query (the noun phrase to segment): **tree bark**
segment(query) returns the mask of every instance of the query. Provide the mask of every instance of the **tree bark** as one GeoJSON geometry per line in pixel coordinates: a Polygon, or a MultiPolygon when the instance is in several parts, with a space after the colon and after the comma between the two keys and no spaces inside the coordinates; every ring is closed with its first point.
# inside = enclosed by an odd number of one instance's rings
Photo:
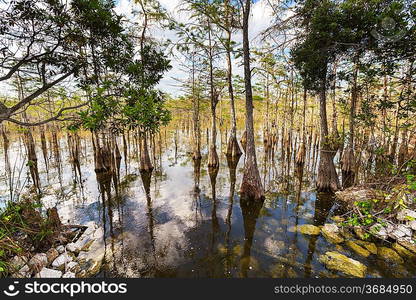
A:
{"type": "Polygon", "coordinates": [[[199,116],[200,105],[199,96],[196,95],[195,90],[195,63],[194,54],[192,57],[192,94],[193,116],[193,137],[194,141],[193,154],[193,159],[196,160],[200,160],[202,157],[200,149],[201,149],[201,138],[199,116]]]}
{"type": "Polygon", "coordinates": [[[358,55],[355,60],[355,67],[353,75],[352,89],[351,94],[351,101],[349,121],[349,139],[348,148],[343,152],[342,161],[342,184],[343,188],[347,188],[352,186],[355,182],[355,143],[354,139],[355,135],[355,117],[356,109],[358,94],[357,86],[358,66],[358,55]]]}
{"type": "MultiPolygon", "coordinates": [[[[232,78],[232,70],[231,51],[230,46],[231,48],[231,31],[229,19],[230,17],[228,13],[228,8],[227,10],[227,28],[229,28],[227,32],[227,73],[228,89],[230,100],[232,123],[231,133],[229,139],[227,147],[227,151],[226,155],[233,157],[241,157],[242,152],[239,145],[237,140],[236,125],[236,121],[235,102],[233,89],[232,78]]],[[[228,2],[226,0],[226,5],[228,2]]]]}
{"type": "Polygon", "coordinates": [[[246,153],[244,171],[242,182],[240,189],[241,197],[246,199],[259,200],[264,199],[264,192],[257,164],[254,133],[253,114],[253,102],[251,78],[250,59],[250,48],[248,34],[248,25],[250,12],[251,0],[246,0],[245,5],[243,8],[243,46],[244,68],[245,87],[246,97],[246,130],[247,138],[246,153]]]}
{"type": "Polygon", "coordinates": [[[208,167],[216,170],[219,166],[219,160],[216,148],[216,139],[217,135],[216,120],[216,108],[219,98],[219,96],[216,91],[214,85],[213,62],[213,49],[211,37],[211,25],[208,19],[208,27],[209,27],[208,31],[209,51],[208,50],[209,58],[209,64],[210,86],[211,110],[211,137],[209,149],[208,162],[208,167]]]}
{"type": "Polygon", "coordinates": [[[151,172],[153,169],[153,165],[152,165],[150,157],[148,148],[147,135],[145,132],[143,132],[139,134],[141,134],[140,141],[140,171],[145,172],[151,172]]]}
{"type": "Polygon", "coordinates": [[[334,192],[340,189],[340,185],[338,177],[333,160],[333,151],[330,146],[328,126],[326,104],[326,79],[324,78],[321,83],[321,88],[319,96],[320,105],[321,137],[320,157],[319,161],[317,181],[316,185],[317,191],[322,192],[334,192]]]}

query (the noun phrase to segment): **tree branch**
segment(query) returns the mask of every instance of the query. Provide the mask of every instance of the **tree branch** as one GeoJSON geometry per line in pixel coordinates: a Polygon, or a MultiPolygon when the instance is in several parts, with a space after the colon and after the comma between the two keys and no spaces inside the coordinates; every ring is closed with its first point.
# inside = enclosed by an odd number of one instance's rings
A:
{"type": "Polygon", "coordinates": [[[75,72],[75,70],[72,70],[72,71],[65,74],[53,81],[47,84],[45,84],[40,88],[36,91],[30,95],[26,97],[21,101],[12,107],[8,109],[8,112],[9,116],[24,106],[37,97],[41,95],[41,94],[57,84],[67,78],[75,72]]]}
{"type": "Polygon", "coordinates": [[[23,122],[15,119],[9,118],[0,118],[0,122],[5,121],[11,122],[21,126],[30,127],[39,126],[50,122],[53,121],[59,120],[60,121],[70,120],[73,118],[59,119],[63,114],[66,111],[80,108],[85,106],[91,101],[87,101],[87,102],[74,106],[61,108],[56,115],[50,118],[37,122],[33,123],[27,122],[23,122]]]}

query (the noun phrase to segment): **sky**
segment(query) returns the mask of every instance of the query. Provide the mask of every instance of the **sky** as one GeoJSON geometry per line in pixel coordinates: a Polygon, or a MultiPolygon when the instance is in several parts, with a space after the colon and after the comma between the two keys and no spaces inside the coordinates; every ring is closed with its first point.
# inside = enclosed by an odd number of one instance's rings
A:
{"type": "MultiPolygon", "coordinates": [[[[267,4],[267,0],[254,0],[251,10],[251,14],[249,28],[249,36],[252,48],[259,44],[259,34],[271,25],[273,18],[273,11],[267,4]]],[[[180,96],[183,92],[176,79],[186,79],[189,75],[181,69],[181,60],[180,55],[174,57],[170,56],[172,68],[169,72],[165,73],[165,75],[158,86],[160,90],[173,96],[180,96]]],[[[189,19],[189,14],[177,11],[182,0],[158,0],[163,7],[172,16],[183,23],[187,23],[189,19]]],[[[123,15],[128,19],[134,19],[132,12],[135,6],[132,0],[116,0],[116,7],[115,9],[117,13],[123,15]]],[[[176,40],[176,33],[172,31],[159,29],[154,29],[152,33],[152,37],[163,40],[176,40]]],[[[0,83],[0,95],[15,95],[15,91],[5,83],[0,83]]],[[[234,74],[243,76],[243,69],[239,60],[233,61],[233,70],[234,74]]],[[[239,44],[242,44],[242,34],[239,32],[234,34],[233,40],[239,44]]],[[[224,66],[225,68],[225,59],[224,66]]]]}
{"type": "MultiPolygon", "coordinates": [[[[251,10],[251,14],[249,26],[249,36],[252,48],[258,45],[260,34],[272,24],[273,16],[273,11],[267,4],[267,0],[255,0],[251,10]]],[[[169,72],[167,72],[158,86],[159,89],[174,96],[178,96],[183,94],[178,82],[175,78],[180,79],[185,79],[188,75],[181,68],[181,58],[170,56],[172,68],[169,72]]],[[[181,0],[159,0],[160,4],[165,8],[167,12],[177,20],[186,23],[189,19],[189,14],[185,14],[178,11],[181,0]]],[[[132,11],[134,4],[132,0],[118,0],[116,3],[116,12],[123,15],[127,18],[134,18],[132,11]]],[[[154,37],[164,40],[168,39],[174,41],[176,40],[176,36],[173,31],[156,29],[151,33],[154,37]]],[[[240,61],[234,61],[234,74],[243,75],[243,70],[240,61]]],[[[238,43],[242,43],[242,35],[240,31],[234,35],[234,40],[238,43]]]]}

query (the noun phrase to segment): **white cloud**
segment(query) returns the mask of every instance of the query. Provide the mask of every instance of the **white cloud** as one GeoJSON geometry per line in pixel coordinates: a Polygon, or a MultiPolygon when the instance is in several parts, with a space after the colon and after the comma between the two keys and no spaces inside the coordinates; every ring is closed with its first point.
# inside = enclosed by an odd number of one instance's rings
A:
{"type": "MultiPolygon", "coordinates": [[[[260,0],[253,4],[251,12],[249,28],[249,37],[251,41],[251,46],[254,47],[259,46],[259,35],[271,25],[273,17],[273,11],[268,5],[266,0],[260,0]]],[[[180,66],[183,62],[183,58],[177,57],[171,57],[172,69],[165,74],[158,87],[163,91],[174,95],[178,95],[182,94],[181,88],[179,87],[177,82],[174,78],[184,79],[189,75],[181,69],[180,66]]],[[[182,0],[159,0],[159,2],[168,13],[178,21],[186,24],[189,20],[190,14],[180,10],[182,0]]],[[[132,11],[134,7],[133,1],[127,0],[120,0],[117,4],[116,11],[130,19],[133,18],[132,11]]],[[[152,34],[154,37],[165,41],[169,39],[173,42],[178,41],[175,32],[166,29],[152,28],[152,34]]],[[[243,72],[240,59],[233,62],[235,74],[243,75],[243,72]]],[[[242,35],[240,31],[234,34],[234,41],[240,44],[242,43],[242,35]]]]}
{"type": "Polygon", "coordinates": [[[272,8],[268,5],[266,0],[261,0],[252,5],[252,13],[251,17],[249,21],[249,34],[251,40],[255,39],[265,30],[271,25],[273,16],[273,12],[272,8]]]}
{"type": "Polygon", "coordinates": [[[116,13],[122,15],[123,15],[128,18],[133,18],[132,12],[133,8],[133,1],[127,0],[119,0],[115,8],[116,13]]]}

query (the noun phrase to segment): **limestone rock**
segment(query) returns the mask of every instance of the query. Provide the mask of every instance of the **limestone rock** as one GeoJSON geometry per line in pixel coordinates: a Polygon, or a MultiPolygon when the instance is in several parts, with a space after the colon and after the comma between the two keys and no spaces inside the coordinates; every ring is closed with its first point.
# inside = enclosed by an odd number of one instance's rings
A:
{"type": "Polygon", "coordinates": [[[40,272],[35,275],[36,278],[61,278],[62,274],[62,272],[58,270],[55,270],[44,267],[40,272]]]}
{"type": "Polygon", "coordinates": [[[61,254],[65,252],[65,247],[62,245],[59,246],[55,249],[57,250],[59,254],[61,254]]]}
{"type": "Polygon", "coordinates": [[[59,252],[54,248],[50,248],[52,249],[49,249],[46,253],[48,261],[48,263],[50,263],[54,261],[59,255],[59,252]]]}
{"type": "Polygon", "coordinates": [[[367,250],[363,248],[359,245],[356,243],[352,241],[348,241],[347,240],[346,245],[350,248],[356,253],[361,256],[366,257],[368,257],[371,253],[367,250]]]}
{"type": "Polygon", "coordinates": [[[364,240],[365,238],[365,231],[360,227],[359,226],[355,226],[354,228],[354,232],[356,235],[360,240],[364,240]]]}
{"type": "Polygon", "coordinates": [[[367,271],[367,267],[363,264],[361,262],[357,261],[337,252],[329,251],[322,255],[318,259],[329,269],[339,271],[347,275],[358,277],[362,278],[366,276],[367,271]]]}
{"type": "Polygon", "coordinates": [[[101,227],[97,229],[96,229],[94,233],[92,234],[92,238],[98,240],[103,239],[104,235],[104,231],[102,227],[101,227]]]}
{"type": "Polygon", "coordinates": [[[416,220],[414,220],[410,222],[409,225],[412,230],[416,231],[416,220]]]}
{"type": "Polygon", "coordinates": [[[391,228],[385,227],[378,223],[373,225],[370,228],[370,232],[375,236],[379,238],[384,240],[387,239],[388,236],[391,231],[392,231],[391,228]]]}
{"type": "Polygon", "coordinates": [[[75,243],[68,243],[66,246],[66,251],[72,252],[75,253],[77,249],[75,243]]]}
{"type": "Polygon", "coordinates": [[[398,224],[400,225],[395,226],[395,228],[390,232],[388,234],[391,238],[396,239],[396,240],[407,236],[410,237],[412,236],[412,232],[411,228],[403,224],[398,224]]]}
{"type": "Polygon", "coordinates": [[[410,238],[405,238],[403,239],[399,239],[398,242],[401,245],[412,252],[416,254],[416,242],[414,241],[410,238]]]}
{"type": "Polygon", "coordinates": [[[406,259],[412,259],[412,260],[416,258],[416,255],[409,250],[404,247],[398,243],[396,241],[392,246],[393,249],[402,257],[406,259]]]}
{"type": "Polygon", "coordinates": [[[389,248],[385,247],[379,247],[378,250],[378,256],[383,259],[396,263],[402,264],[404,262],[403,260],[397,252],[389,248]]]}
{"type": "Polygon", "coordinates": [[[12,274],[11,273],[11,278],[30,278],[32,273],[28,265],[25,265],[16,272],[12,274]]]}
{"type": "Polygon", "coordinates": [[[354,239],[354,235],[352,234],[348,228],[342,228],[342,231],[340,228],[340,233],[342,236],[343,237],[347,240],[354,239]]]}
{"type": "Polygon", "coordinates": [[[336,250],[341,253],[346,254],[348,253],[347,250],[344,249],[340,244],[336,244],[335,247],[336,250]]]}
{"type": "Polygon", "coordinates": [[[68,272],[66,273],[61,277],[64,278],[76,278],[75,275],[76,274],[72,272],[68,272]]]}
{"type": "Polygon", "coordinates": [[[80,265],[80,270],[76,275],[77,278],[89,278],[95,276],[100,271],[102,264],[102,260],[94,260],[90,259],[90,260],[81,262],[80,265]]]}
{"type": "Polygon", "coordinates": [[[68,243],[66,247],[67,251],[75,253],[79,253],[79,252],[87,249],[91,244],[94,241],[91,236],[87,235],[87,236],[82,235],[81,238],[74,243],[68,243]]]}
{"type": "Polygon", "coordinates": [[[333,224],[325,224],[322,229],[322,233],[325,238],[331,243],[338,244],[338,243],[342,243],[344,240],[344,238],[340,235],[340,231],[337,225],[333,224]]]}
{"type": "Polygon", "coordinates": [[[66,248],[68,252],[79,253],[80,251],[84,251],[87,250],[94,241],[96,239],[102,239],[104,235],[103,229],[101,228],[97,229],[97,224],[96,226],[95,222],[91,221],[86,224],[87,228],[86,229],[78,240],[75,242],[67,244],[66,248]]]}
{"type": "Polygon", "coordinates": [[[71,256],[66,253],[64,253],[60,255],[53,261],[52,266],[55,268],[60,269],[64,269],[66,264],[72,261],[73,259],[71,256]]]}
{"type": "Polygon", "coordinates": [[[20,270],[27,262],[27,258],[24,256],[20,256],[16,255],[9,261],[9,265],[12,270],[15,271],[20,270]]]}
{"type": "Polygon", "coordinates": [[[415,220],[416,218],[416,211],[413,211],[409,209],[401,209],[397,214],[397,219],[400,221],[409,221],[409,219],[411,219],[415,220]]]}
{"type": "Polygon", "coordinates": [[[319,235],[320,233],[320,228],[316,226],[310,224],[306,224],[302,225],[294,226],[288,229],[291,232],[296,232],[296,231],[306,235],[319,235]]]}
{"type": "Polygon", "coordinates": [[[37,273],[38,272],[48,265],[48,259],[46,254],[44,253],[40,253],[36,254],[29,260],[28,265],[29,267],[32,271],[37,273]]]}
{"type": "Polygon", "coordinates": [[[95,240],[91,245],[89,251],[81,251],[77,258],[77,262],[79,263],[80,269],[76,276],[82,278],[95,276],[99,272],[101,268],[102,262],[106,254],[106,249],[102,240],[95,240]]]}
{"type": "Polygon", "coordinates": [[[68,272],[72,272],[76,274],[77,273],[80,271],[80,267],[78,263],[73,261],[69,262],[66,266],[65,271],[68,272]]]}
{"type": "Polygon", "coordinates": [[[88,226],[82,235],[84,237],[92,237],[97,228],[98,228],[95,222],[93,221],[89,221],[91,222],[87,222],[85,226],[88,226]]]}
{"type": "Polygon", "coordinates": [[[358,240],[354,241],[359,245],[363,247],[368,250],[371,254],[377,254],[377,247],[374,243],[366,241],[358,240]]]}

